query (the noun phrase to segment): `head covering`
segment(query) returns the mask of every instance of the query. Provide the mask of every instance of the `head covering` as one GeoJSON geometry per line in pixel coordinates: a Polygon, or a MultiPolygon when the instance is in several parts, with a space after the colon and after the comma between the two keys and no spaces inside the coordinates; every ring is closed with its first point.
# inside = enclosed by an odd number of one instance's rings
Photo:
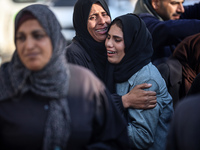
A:
{"type": "Polygon", "coordinates": [[[116,20],[121,20],[122,26],[122,30],[124,39],[125,49],[125,55],[119,64],[110,64],[106,69],[106,77],[105,81],[108,89],[109,89],[111,93],[115,92],[114,87],[115,83],[119,83],[123,82],[128,81],[128,79],[138,71],[144,66],[148,64],[151,60],[152,55],[153,53],[152,42],[152,38],[150,33],[146,27],[145,23],[136,15],[134,14],[127,14],[118,17],[113,20],[110,26],[111,27],[113,22],[116,20]]]}
{"type": "Polygon", "coordinates": [[[152,6],[151,1],[152,0],[138,0],[136,3],[134,11],[135,12],[133,13],[138,15],[143,13],[147,13],[151,14],[161,21],[163,21],[163,20],[156,12],[152,6]]]}
{"type": "Polygon", "coordinates": [[[128,14],[115,18],[121,20],[122,24],[125,47],[125,55],[119,64],[116,64],[115,68],[114,75],[115,82],[120,83],[118,82],[123,82],[127,81],[130,77],[138,71],[144,66],[148,64],[151,60],[151,57],[153,53],[152,42],[152,40],[151,35],[146,27],[145,23],[136,15],[132,14],[128,14]]]}
{"type": "Polygon", "coordinates": [[[69,135],[70,128],[69,127],[70,118],[68,105],[66,99],[68,89],[69,77],[68,70],[64,53],[65,46],[66,44],[63,36],[61,33],[61,28],[54,14],[50,10],[47,6],[38,4],[36,5],[31,5],[21,10],[17,15],[15,21],[15,44],[16,42],[16,34],[19,23],[21,19],[28,12],[32,14],[37,20],[44,29],[49,37],[50,37],[53,49],[52,56],[48,64],[42,69],[36,72],[31,71],[27,69],[21,61],[18,55],[17,50],[15,51],[11,60],[9,63],[2,65],[0,72],[0,100],[11,99],[18,96],[22,95],[27,92],[30,91],[35,94],[49,99],[50,106],[48,116],[46,123],[45,135],[43,149],[47,150],[55,149],[58,145],[58,147],[65,148],[69,135]]]}
{"type": "Polygon", "coordinates": [[[104,42],[99,42],[95,41],[88,31],[87,29],[87,25],[88,19],[92,5],[95,3],[99,2],[103,8],[107,13],[110,17],[110,12],[108,7],[105,1],[103,0],[78,0],[76,4],[75,3],[73,18],[73,22],[76,33],[76,35],[74,39],[76,40],[83,46],[85,50],[89,55],[90,56],[96,70],[97,74],[100,79],[103,79],[104,77],[105,66],[107,57],[106,54],[106,50],[104,42]]]}
{"type": "Polygon", "coordinates": [[[182,65],[182,66],[183,74],[182,72],[185,91],[185,93],[186,95],[194,79],[200,71],[200,33],[197,34],[193,35],[186,38],[177,46],[173,53],[173,57],[177,58],[182,65]]]}
{"type": "Polygon", "coordinates": [[[16,30],[17,32],[18,29],[22,24],[23,23],[28,20],[35,19],[37,19],[29,12],[28,12],[24,14],[23,15],[20,19],[17,25],[16,30]]]}

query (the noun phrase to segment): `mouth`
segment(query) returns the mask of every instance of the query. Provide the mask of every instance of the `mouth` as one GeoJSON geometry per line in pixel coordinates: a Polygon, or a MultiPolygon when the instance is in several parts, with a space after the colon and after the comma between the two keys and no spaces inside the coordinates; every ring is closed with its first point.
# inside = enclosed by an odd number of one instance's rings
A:
{"type": "Polygon", "coordinates": [[[115,54],[117,52],[113,51],[107,51],[108,54],[115,54]]]}
{"type": "Polygon", "coordinates": [[[108,27],[104,27],[106,28],[98,29],[95,31],[99,33],[101,34],[103,34],[107,33],[108,27]]]}
{"type": "Polygon", "coordinates": [[[34,58],[38,56],[40,54],[35,52],[33,53],[29,53],[25,55],[26,57],[30,58],[34,58]]]}
{"type": "Polygon", "coordinates": [[[178,14],[176,14],[172,16],[176,19],[179,19],[180,17],[180,15],[178,14]]]}

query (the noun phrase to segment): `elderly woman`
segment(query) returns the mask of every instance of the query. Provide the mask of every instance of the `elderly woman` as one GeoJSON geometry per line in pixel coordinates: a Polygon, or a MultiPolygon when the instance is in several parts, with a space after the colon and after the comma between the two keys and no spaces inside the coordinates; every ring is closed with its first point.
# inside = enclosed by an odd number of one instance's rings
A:
{"type": "MultiPolygon", "coordinates": [[[[74,10],[73,18],[73,22],[76,33],[76,35],[73,40],[71,44],[67,47],[67,51],[66,55],[67,59],[70,63],[77,64],[86,68],[90,70],[99,78],[105,83],[105,74],[107,60],[106,55],[106,49],[104,43],[107,33],[108,27],[111,22],[111,17],[109,9],[105,0],[78,0],[75,5],[74,10]]],[[[120,111],[124,111],[124,108],[132,107],[137,108],[147,109],[152,108],[156,106],[156,93],[152,91],[145,91],[142,89],[148,88],[152,85],[146,83],[137,86],[133,89],[127,94],[122,97],[116,94],[112,94],[113,99],[115,103],[120,111]]],[[[107,86],[111,93],[115,93],[115,91],[111,91],[107,86]]]]}
{"type": "Polygon", "coordinates": [[[172,99],[168,91],[164,80],[161,76],[159,72],[156,68],[151,62],[151,57],[153,53],[152,42],[151,35],[146,27],[145,23],[137,16],[132,14],[128,14],[116,18],[111,24],[105,44],[107,51],[107,56],[110,63],[114,65],[114,71],[111,71],[110,76],[108,76],[108,81],[115,81],[113,85],[116,87],[116,90],[119,95],[124,95],[137,85],[147,82],[152,84],[152,86],[149,90],[155,91],[157,94],[157,105],[155,108],[147,110],[139,109],[135,109],[129,108],[124,115],[128,122],[128,133],[131,145],[133,149],[164,150],[169,123],[173,112],[173,106],[172,99]]]}
{"type": "Polygon", "coordinates": [[[89,149],[127,149],[128,145],[126,142],[127,137],[126,126],[125,122],[109,99],[110,99],[108,92],[103,84],[89,71],[84,68],[67,64],[66,59],[64,54],[65,50],[65,41],[63,37],[59,23],[54,15],[47,6],[41,5],[31,5],[21,10],[16,17],[15,24],[15,40],[16,50],[13,55],[11,62],[3,64],[0,70],[0,149],[12,150],[15,149],[42,150],[89,149]]]}

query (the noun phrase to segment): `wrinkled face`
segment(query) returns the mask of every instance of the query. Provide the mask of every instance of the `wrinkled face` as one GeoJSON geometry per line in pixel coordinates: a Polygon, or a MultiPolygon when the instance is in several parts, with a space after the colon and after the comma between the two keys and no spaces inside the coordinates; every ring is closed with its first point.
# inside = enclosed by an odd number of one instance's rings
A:
{"type": "Polygon", "coordinates": [[[31,19],[33,20],[28,20],[23,23],[22,24],[19,28],[16,34],[16,42],[17,52],[23,64],[30,70],[34,71],[38,71],[42,69],[49,62],[52,55],[52,45],[51,41],[49,37],[36,19],[31,19]]]}
{"type": "Polygon", "coordinates": [[[92,5],[88,20],[87,27],[87,29],[90,34],[93,38],[95,40],[98,42],[102,42],[106,39],[107,29],[108,31],[108,26],[111,22],[111,18],[110,17],[100,4],[97,3],[92,5]]]}
{"type": "Polygon", "coordinates": [[[173,20],[180,19],[180,15],[185,12],[183,5],[184,0],[152,0],[152,5],[155,10],[158,14],[163,20],[173,20]]]}
{"type": "Polygon", "coordinates": [[[124,52],[125,46],[124,41],[123,34],[122,30],[115,24],[114,25],[113,24],[108,32],[107,38],[106,39],[105,44],[107,51],[107,57],[109,62],[114,64],[118,64],[122,59],[125,55],[125,50],[124,52]]]}

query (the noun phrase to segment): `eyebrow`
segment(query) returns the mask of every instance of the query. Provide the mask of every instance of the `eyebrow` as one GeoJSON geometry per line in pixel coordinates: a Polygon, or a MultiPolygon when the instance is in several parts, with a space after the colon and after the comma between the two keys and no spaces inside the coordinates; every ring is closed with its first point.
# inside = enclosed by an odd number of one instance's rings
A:
{"type": "MultiPolygon", "coordinates": [[[[88,16],[98,15],[99,13],[97,12],[94,13],[88,16]]],[[[104,10],[100,12],[101,13],[108,13],[104,10]]]]}
{"type": "MultiPolygon", "coordinates": [[[[45,30],[41,29],[37,29],[35,30],[34,30],[30,33],[38,33],[43,32],[41,33],[46,33],[45,30]]],[[[16,35],[19,34],[21,34],[25,32],[19,31],[16,33],[16,35]]]]}

